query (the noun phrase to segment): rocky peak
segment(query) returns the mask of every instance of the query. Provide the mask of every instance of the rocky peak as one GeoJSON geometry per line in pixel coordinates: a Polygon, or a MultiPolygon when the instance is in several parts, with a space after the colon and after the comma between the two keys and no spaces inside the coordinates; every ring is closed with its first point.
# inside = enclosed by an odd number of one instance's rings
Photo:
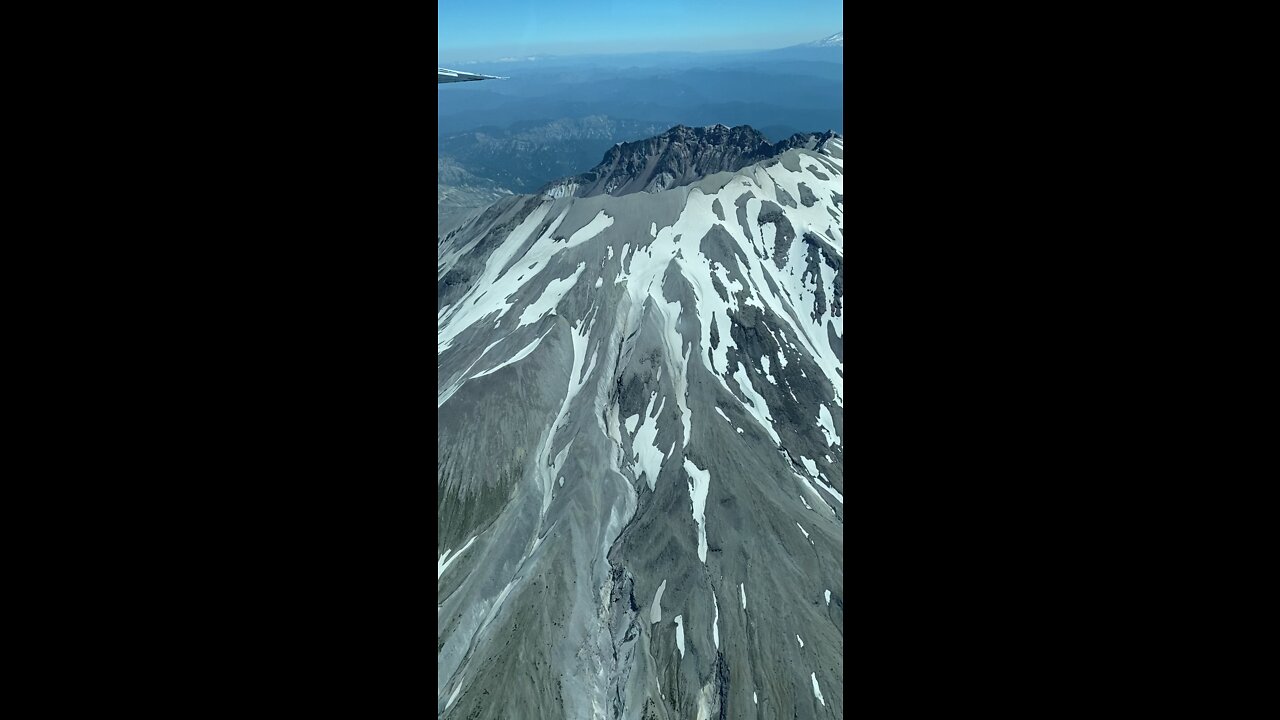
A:
{"type": "Polygon", "coordinates": [[[586,173],[554,182],[543,188],[543,192],[554,197],[569,195],[582,197],[605,194],[617,196],[638,192],[656,192],[695,182],[714,173],[737,170],[793,148],[819,149],[834,133],[800,133],[774,145],[762,134],[748,125],[733,127],[717,124],[706,127],[675,126],[660,135],[637,141],[617,144],[608,150],[600,164],[586,173]]]}

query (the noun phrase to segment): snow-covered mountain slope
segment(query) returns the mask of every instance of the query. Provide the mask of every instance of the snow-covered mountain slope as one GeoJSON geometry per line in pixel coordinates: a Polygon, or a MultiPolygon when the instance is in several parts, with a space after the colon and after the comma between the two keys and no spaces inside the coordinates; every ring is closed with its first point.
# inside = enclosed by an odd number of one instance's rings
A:
{"type": "Polygon", "coordinates": [[[843,30],[830,36],[809,44],[811,46],[825,47],[832,46],[843,46],[843,30]]]}
{"type": "Polygon", "coordinates": [[[438,500],[438,699],[441,716],[453,718],[843,718],[843,337],[843,138],[813,135],[754,163],[666,189],[583,196],[564,191],[505,198],[446,237],[438,247],[438,500]]]}

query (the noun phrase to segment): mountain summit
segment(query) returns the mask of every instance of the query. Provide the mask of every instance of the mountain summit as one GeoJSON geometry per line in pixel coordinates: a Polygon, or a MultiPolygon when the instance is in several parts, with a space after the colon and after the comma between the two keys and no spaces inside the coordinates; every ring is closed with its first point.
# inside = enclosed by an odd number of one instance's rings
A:
{"type": "Polygon", "coordinates": [[[585,173],[548,184],[541,192],[552,197],[587,197],[604,194],[618,196],[639,192],[657,192],[692,183],[714,173],[736,171],[794,148],[821,149],[821,144],[834,137],[834,133],[799,133],[776,144],[771,143],[762,133],[746,125],[733,127],[718,124],[699,128],[677,125],[657,136],[634,142],[615,144],[595,168],[585,173]]]}
{"type": "Polygon", "coordinates": [[[823,39],[803,45],[809,47],[843,47],[843,30],[823,39]]]}

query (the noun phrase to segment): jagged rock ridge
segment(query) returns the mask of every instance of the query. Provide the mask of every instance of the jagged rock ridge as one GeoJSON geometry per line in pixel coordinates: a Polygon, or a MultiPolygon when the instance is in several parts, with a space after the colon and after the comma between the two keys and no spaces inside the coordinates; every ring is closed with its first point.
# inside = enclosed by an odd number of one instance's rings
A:
{"type": "Polygon", "coordinates": [[[789,149],[801,147],[820,150],[824,143],[835,137],[835,133],[798,133],[776,144],[772,143],[762,134],[749,126],[727,127],[722,124],[698,129],[677,124],[662,135],[634,142],[615,144],[595,168],[585,173],[548,184],[541,192],[554,197],[570,196],[585,197],[604,194],[619,196],[637,192],[657,192],[689,184],[714,173],[739,170],[749,165],[775,156],[789,149]]]}

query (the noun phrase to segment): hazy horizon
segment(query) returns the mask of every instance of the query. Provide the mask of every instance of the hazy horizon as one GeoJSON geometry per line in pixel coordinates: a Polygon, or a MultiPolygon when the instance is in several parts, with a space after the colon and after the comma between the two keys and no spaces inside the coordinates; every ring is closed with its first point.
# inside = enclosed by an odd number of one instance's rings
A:
{"type": "Polygon", "coordinates": [[[438,63],[489,62],[533,56],[615,55],[678,52],[719,52],[768,50],[816,41],[843,30],[843,4],[835,0],[798,0],[783,7],[770,0],[654,0],[641,4],[611,0],[563,0],[554,6],[529,0],[486,0],[481,14],[471,2],[440,2],[438,6],[438,63]]]}

